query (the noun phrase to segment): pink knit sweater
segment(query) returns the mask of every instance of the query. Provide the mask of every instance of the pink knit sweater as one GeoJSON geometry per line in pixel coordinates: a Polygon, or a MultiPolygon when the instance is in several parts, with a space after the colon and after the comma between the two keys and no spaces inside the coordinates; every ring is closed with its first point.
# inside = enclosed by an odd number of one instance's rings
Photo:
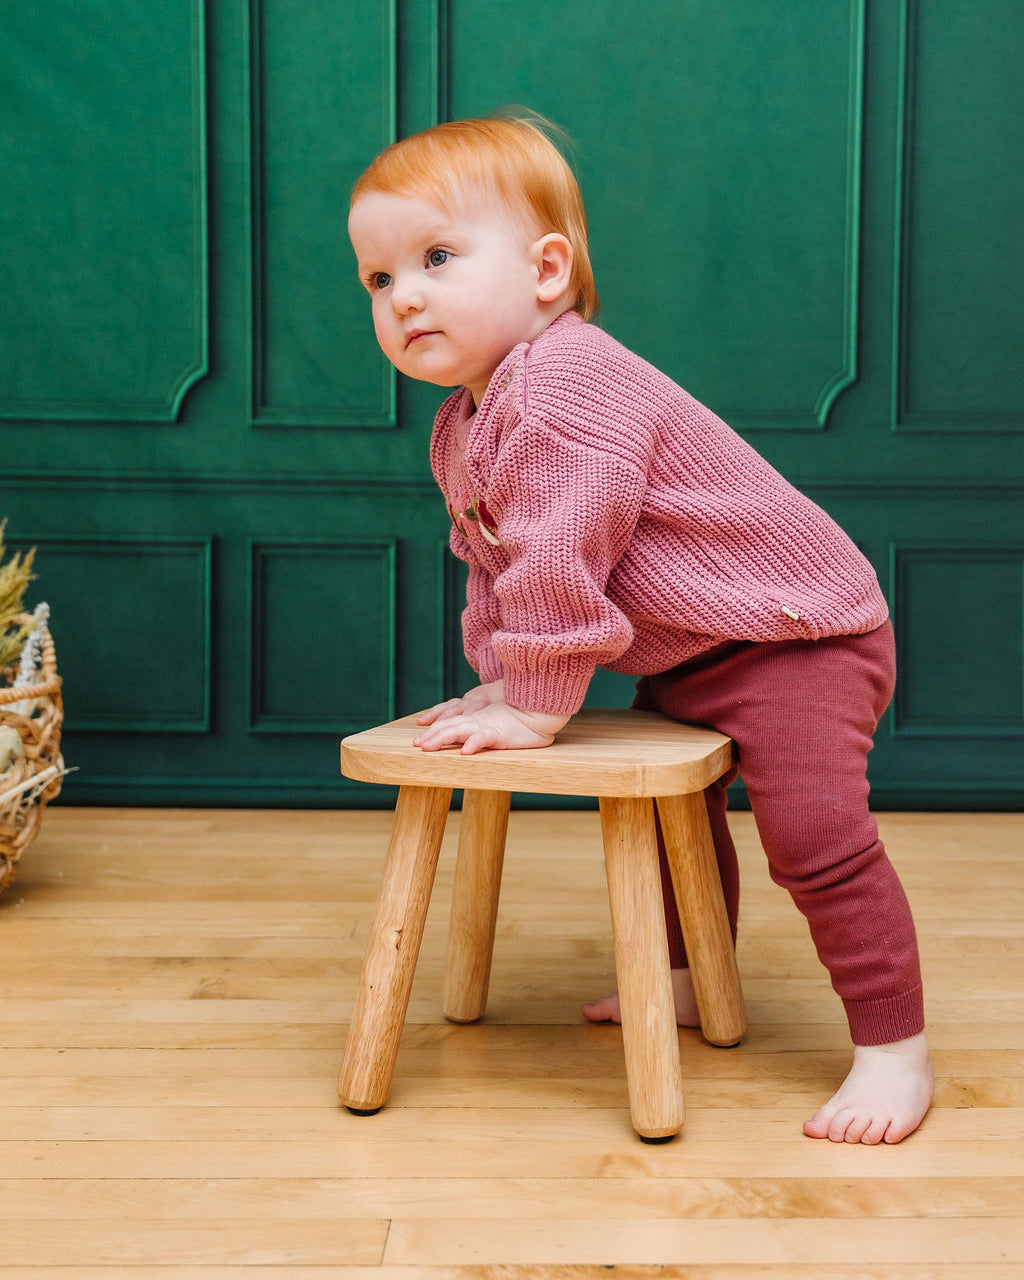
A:
{"type": "Polygon", "coordinates": [[[576,314],[567,312],[530,344],[516,346],[495,372],[477,413],[465,387],[447,399],[437,414],[431,446],[433,472],[453,513],[478,512],[453,524],[450,547],[470,566],[463,631],[466,656],[484,683],[504,677],[506,701],[523,709],[569,715],[580,707],[596,666],[638,675],[659,673],[726,640],[778,641],[868,632],[886,620],[887,607],[870,564],[827,514],[787,482],[733,430],[658,370],[576,314]]]}

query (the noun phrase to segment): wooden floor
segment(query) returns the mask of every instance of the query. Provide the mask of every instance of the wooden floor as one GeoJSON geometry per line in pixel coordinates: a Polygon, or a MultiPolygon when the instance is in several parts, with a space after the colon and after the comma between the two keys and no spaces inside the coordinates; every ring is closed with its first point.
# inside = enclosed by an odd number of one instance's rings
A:
{"type": "Polygon", "coordinates": [[[374,1118],[356,1118],[337,1106],[334,1086],[389,823],[386,813],[98,810],[51,807],[18,881],[0,897],[0,1274],[6,1277],[303,1280],[469,1277],[510,1280],[656,1275],[694,1280],[1020,1280],[1024,1265],[1024,816],[882,815],[883,833],[908,888],[921,934],[938,1089],[937,1106],[919,1133],[898,1147],[845,1147],[803,1138],[799,1125],[840,1081],[849,1057],[844,1023],[793,906],[768,880],[749,815],[733,818],[745,870],[740,958],[752,1028],[741,1047],[718,1050],[680,1032],[689,1115],[682,1136],[666,1146],[643,1146],[629,1127],[619,1029],[584,1025],[577,1006],[614,983],[596,813],[513,813],[488,1021],[468,1028],[443,1023],[438,1007],[456,817],[450,826],[390,1106],[374,1118]]]}

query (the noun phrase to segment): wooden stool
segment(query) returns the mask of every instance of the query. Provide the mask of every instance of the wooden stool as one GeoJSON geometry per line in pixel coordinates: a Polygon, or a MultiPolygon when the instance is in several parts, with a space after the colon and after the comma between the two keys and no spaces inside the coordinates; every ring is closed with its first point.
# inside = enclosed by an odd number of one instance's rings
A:
{"type": "Polygon", "coordinates": [[[400,785],[392,832],[338,1085],[340,1100],[356,1114],[373,1114],[385,1104],[390,1089],[453,787],[465,789],[453,895],[444,1005],[445,1016],[456,1022],[473,1022],[485,1011],[511,791],[599,797],[632,1125],[645,1141],[665,1141],[680,1130],[684,1116],[682,1077],[671,980],[652,801],[656,801],[668,853],[703,1033],[712,1044],[733,1045],[745,1034],[746,1015],[702,790],[732,766],[732,740],[716,732],[683,725],[653,712],[584,709],[570,720],[551,747],[533,750],[487,751],[464,757],[456,749],[425,753],[411,744],[417,731],[414,715],[349,737],[341,743],[342,774],[360,781],[400,785]]]}

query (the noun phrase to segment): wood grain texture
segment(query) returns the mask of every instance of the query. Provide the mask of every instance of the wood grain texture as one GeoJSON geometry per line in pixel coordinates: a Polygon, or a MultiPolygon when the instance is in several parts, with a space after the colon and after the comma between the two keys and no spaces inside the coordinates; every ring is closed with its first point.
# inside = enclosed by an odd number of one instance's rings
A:
{"type": "Polygon", "coordinates": [[[738,1043],[747,1028],[747,1017],[704,798],[700,793],[658,798],[657,805],[663,829],[667,855],[703,1033],[710,1042],[724,1047],[738,1043]]]}
{"type": "Polygon", "coordinates": [[[372,1111],[383,1105],[389,1091],[413,983],[451,797],[451,789],[403,786],[399,793],[389,845],[338,1084],[339,1097],[350,1109],[372,1111]]]}
{"type": "Polygon", "coordinates": [[[617,985],[621,1004],[622,1034],[632,1122],[639,1135],[648,1140],[662,1140],[679,1132],[684,1120],[683,1085],[665,929],[654,812],[650,799],[601,797],[600,808],[611,913],[617,985]]]}
{"type": "Polygon", "coordinates": [[[453,814],[444,835],[388,1108],[367,1120],[338,1107],[333,1079],[353,1009],[392,818],[389,813],[87,810],[53,806],[12,892],[0,896],[0,1090],[0,1277],[9,1280],[442,1280],[596,1280],[614,1266],[634,1280],[1016,1280],[1024,1268],[1024,1012],[1019,966],[1024,940],[1024,816],[882,814],[881,832],[907,886],[921,936],[937,1085],[936,1107],[917,1134],[895,1148],[837,1147],[803,1138],[799,1125],[841,1080],[850,1056],[841,1010],[790,900],[770,882],[750,815],[732,815],[744,886],[738,954],[751,1025],[739,1047],[719,1050],[685,1029],[677,1035],[688,1109],[681,1136],[664,1147],[638,1144],[629,1118],[621,1029],[583,1023],[578,1004],[614,984],[614,960],[598,813],[512,813],[486,1019],[464,1027],[443,1020],[442,985],[460,815],[453,814]]]}
{"type": "Polygon", "coordinates": [[[680,794],[703,789],[729,769],[734,755],[731,740],[716,731],[680,724],[655,712],[585,709],[576,714],[559,733],[555,743],[544,750],[485,751],[465,757],[455,750],[424,752],[412,746],[417,731],[415,714],[344,738],[341,747],[341,771],[347,777],[367,782],[491,789],[570,796],[648,796],[680,794]]]}
{"type": "Polygon", "coordinates": [[[482,791],[469,789],[464,792],[459,833],[459,844],[451,905],[444,1001],[445,1017],[464,1024],[478,1020],[485,1012],[492,960],[511,795],[506,791],[482,791]]]}

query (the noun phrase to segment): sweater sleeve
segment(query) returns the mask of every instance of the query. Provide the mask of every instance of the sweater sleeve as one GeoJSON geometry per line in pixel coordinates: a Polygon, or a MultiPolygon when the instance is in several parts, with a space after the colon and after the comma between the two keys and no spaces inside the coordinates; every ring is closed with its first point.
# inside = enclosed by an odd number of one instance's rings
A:
{"type": "Polygon", "coordinates": [[[596,666],[614,661],[631,645],[634,629],[625,615],[605,594],[610,573],[623,554],[639,518],[645,486],[644,474],[634,463],[589,441],[526,420],[504,438],[491,474],[486,501],[500,539],[503,566],[492,578],[500,626],[491,634],[491,646],[504,675],[506,700],[515,707],[554,714],[571,714],[580,708],[596,666]]]}

